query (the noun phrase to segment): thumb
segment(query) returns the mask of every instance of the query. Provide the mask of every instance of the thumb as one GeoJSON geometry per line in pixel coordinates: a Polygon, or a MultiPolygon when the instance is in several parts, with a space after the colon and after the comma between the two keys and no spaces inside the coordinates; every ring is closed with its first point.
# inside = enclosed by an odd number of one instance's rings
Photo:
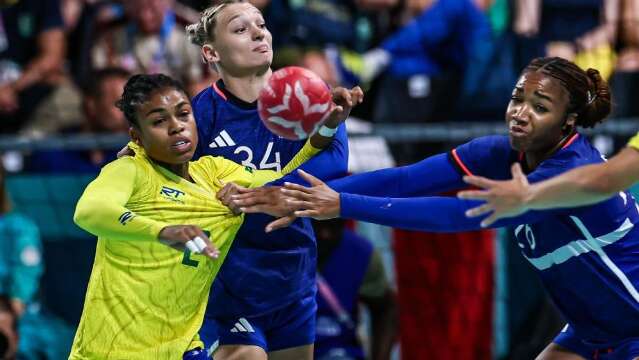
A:
{"type": "Polygon", "coordinates": [[[312,186],[322,185],[324,184],[321,180],[310,174],[301,169],[298,169],[298,172],[302,178],[308,182],[312,186]]]}
{"type": "Polygon", "coordinates": [[[523,172],[523,171],[520,164],[518,163],[514,163],[511,168],[511,172],[513,179],[517,180],[518,181],[527,183],[527,179],[523,172]]]}

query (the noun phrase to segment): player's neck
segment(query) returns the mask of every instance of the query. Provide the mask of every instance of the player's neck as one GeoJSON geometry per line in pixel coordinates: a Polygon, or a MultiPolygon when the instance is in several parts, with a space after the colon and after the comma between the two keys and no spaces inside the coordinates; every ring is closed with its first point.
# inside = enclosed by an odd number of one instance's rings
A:
{"type": "Polygon", "coordinates": [[[269,68],[264,74],[253,74],[246,76],[238,77],[226,74],[223,74],[222,78],[225,88],[235,96],[243,101],[250,103],[256,101],[262,88],[263,88],[269,79],[273,71],[269,68]]]}
{"type": "Polygon", "coordinates": [[[529,171],[533,171],[539,164],[545,160],[551,157],[554,153],[563,148],[566,143],[571,139],[572,139],[576,132],[573,131],[566,135],[554,146],[548,149],[536,152],[527,152],[525,155],[526,166],[529,171]]]}
{"type": "Polygon", "coordinates": [[[188,162],[181,164],[170,164],[157,161],[156,161],[159,165],[163,167],[176,175],[185,179],[188,181],[192,181],[192,177],[191,179],[188,169],[189,169],[189,162],[188,162]]]}

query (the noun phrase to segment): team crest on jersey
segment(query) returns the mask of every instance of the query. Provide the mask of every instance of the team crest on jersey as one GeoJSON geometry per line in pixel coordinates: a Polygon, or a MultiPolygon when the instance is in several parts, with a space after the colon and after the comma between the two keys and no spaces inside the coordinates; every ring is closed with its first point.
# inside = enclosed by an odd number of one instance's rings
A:
{"type": "Polygon", "coordinates": [[[160,192],[161,195],[166,199],[176,202],[182,203],[184,202],[183,200],[185,193],[182,191],[168,187],[169,186],[163,186],[160,192]]]}

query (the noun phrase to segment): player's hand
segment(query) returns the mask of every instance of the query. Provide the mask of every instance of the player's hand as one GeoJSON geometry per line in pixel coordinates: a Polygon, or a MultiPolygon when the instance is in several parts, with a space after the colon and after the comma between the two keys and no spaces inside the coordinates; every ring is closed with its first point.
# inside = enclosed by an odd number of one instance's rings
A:
{"type": "Polygon", "coordinates": [[[164,244],[182,251],[187,248],[193,253],[201,253],[212,259],[217,259],[220,253],[218,249],[214,247],[207,235],[202,230],[200,227],[193,225],[171,225],[163,228],[159,235],[159,241],[164,244]]]}
{"type": "Polygon", "coordinates": [[[362,90],[358,85],[349,90],[342,87],[336,87],[332,89],[332,100],[334,104],[333,108],[331,112],[324,123],[328,127],[335,128],[347,119],[353,107],[354,107],[362,102],[364,98],[364,94],[362,90]]]}
{"type": "Polygon", "coordinates": [[[464,181],[469,184],[485,190],[472,190],[462,191],[457,194],[459,198],[466,199],[485,200],[486,203],[467,211],[466,216],[471,217],[475,217],[490,213],[490,216],[483,220],[481,224],[484,227],[491,225],[496,221],[502,218],[516,216],[521,214],[528,210],[526,204],[526,200],[529,196],[530,186],[526,177],[523,173],[520,166],[517,162],[511,168],[513,179],[505,181],[497,181],[477,176],[468,176],[464,177],[464,181]]]}
{"type": "Polygon", "coordinates": [[[261,187],[248,189],[243,189],[237,194],[233,195],[231,201],[234,206],[238,207],[241,212],[246,213],[264,213],[273,216],[280,217],[289,215],[293,212],[291,206],[286,203],[285,196],[282,192],[280,186],[265,186],[261,187]]]}
{"type": "Polygon", "coordinates": [[[135,152],[129,147],[128,146],[124,146],[117,154],[117,158],[120,158],[124,156],[135,156],[135,152]]]}
{"type": "Polygon", "coordinates": [[[233,202],[233,196],[240,193],[244,190],[249,190],[249,189],[231,182],[232,183],[226,183],[221,190],[217,192],[216,197],[221,203],[229,208],[233,213],[237,215],[241,213],[240,206],[233,202]]]}
{"type": "Polygon", "coordinates": [[[311,188],[300,185],[291,183],[285,183],[284,187],[281,191],[286,197],[286,202],[294,210],[293,215],[300,217],[310,217],[319,220],[329,219],[338,217],[340,213],[340,194],[329,187],[319,179],[301,170],[297,170],[301,177],[311,184],[311,188]]]}

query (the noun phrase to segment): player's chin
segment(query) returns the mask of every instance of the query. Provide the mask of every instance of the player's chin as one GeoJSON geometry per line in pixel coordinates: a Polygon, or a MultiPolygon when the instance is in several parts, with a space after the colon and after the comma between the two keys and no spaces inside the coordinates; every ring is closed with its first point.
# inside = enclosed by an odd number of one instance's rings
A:
{"type": "Polygon", "coordinates": [[[512,149],[519,152],[525,152],[528,150],[529,146],[527,139],[518,137],[509,136],[509,141],[512,149]]]}

